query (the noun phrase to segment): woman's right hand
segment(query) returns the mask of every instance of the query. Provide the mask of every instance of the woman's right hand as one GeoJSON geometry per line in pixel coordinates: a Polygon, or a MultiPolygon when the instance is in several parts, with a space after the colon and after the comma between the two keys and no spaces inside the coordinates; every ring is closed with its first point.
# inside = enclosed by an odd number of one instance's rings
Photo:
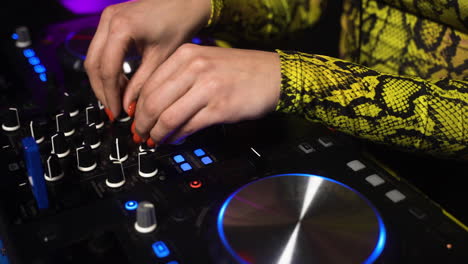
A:
{"type": "Polygon", "coordinates": [[[112,112],[113,116],[118,116],[123,103],[124,109],[128,109],[131,103],[137,100],[141,88],[152,73],[183,43],[201,28],[206,25],[210,16],[211,8],[210,0],[137,0],[109,6],[103,12],[95,35],[88,50],[85,65],[86,70],[96,97],[112,112]],[[125,55],[129,48],[133,43],[142,56],[142,62],[130,81],[125,77],[122,67],[125,55]]]}

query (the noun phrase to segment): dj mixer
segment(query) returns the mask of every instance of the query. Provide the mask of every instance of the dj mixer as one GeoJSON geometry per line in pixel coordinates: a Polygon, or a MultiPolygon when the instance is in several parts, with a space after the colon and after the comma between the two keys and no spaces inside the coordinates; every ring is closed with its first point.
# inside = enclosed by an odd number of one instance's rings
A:
{"type": "MultiPolygon", "coordinates": [[[[468,263],[468,227],[403,178],[396,175],[357,148],[349,137],[296,116],[274,113],[259,120],[217,125],[198,132],[179,143],[152,148],[144,144],[136,145],[132,140],[130,129],[133,120],[124,114],[111,123],[104,113],[103,106],[93,95],[83,67],[83,61],[97,21],[89,18],[51,26],[39,39],[26,27],[14,28],[1,50],[8,56],[8,69],[1,73],[1,118],[0,247],[0,263],[25,264],[106,263],[120,264],[158,263],[163,264],[216,263],[468,263]]],[[[123,69],[129,78],[138,66],[139,58],[136,52],[125,58],[123,69]]],[[[191,41],[203,45],[219,45],[218,41],[200,35],[191,41]]]]}

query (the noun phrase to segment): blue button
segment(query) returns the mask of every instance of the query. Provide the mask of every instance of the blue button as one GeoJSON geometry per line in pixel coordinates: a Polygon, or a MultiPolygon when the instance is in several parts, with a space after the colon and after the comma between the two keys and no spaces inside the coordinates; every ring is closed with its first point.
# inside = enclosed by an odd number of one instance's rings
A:
{"type": "Polygon", "coordinates": [[[23,53],[25,57],[29,58],[35,56],[35,54],[34,50],[30,49],[25,49],[24,51],[23,49],[23,53]]]}
{"type": "Polygon", "coordinates": [[[138,203],[135,201],[127,201],[125,204],[125,209],[130,210],[128,211],[136,210],[138,206],[138,203]]]}
{"type": "Polygon", "coordinates": [[[39,77],[42,82],[46,82],[47,80],[47,75],[45,73],[41,73],[40,75],[39,73],[39,77]]]}
{"type": "Polygon", "coordinates": [[[167,263],[165,264],[179,264],[179,262],[175,261],[171,261],[167,263]]]}
{"type": "Polygon", "coordinates": [[[198,157],[200,157],[206,155],[206,153],[201,149],[196,149],[194,152],[194,154],[198,157]]]}
{"type": "Polygon", "coordinates": [[[206,165],[211,164],[213,162],[211,158],[207,156],[205,157],[204,157],[200,160],[206,165]]]}
{"type": "Polygon", "coordinates": [[[188,171],[192,169],[191,165],[188,163],[184,163],[179,167],[184,171],[188,171]]]}
{"type": "Polygon", "coordinates": [[[35,65],[40,64],[40,59],[37,57],[31,57],[29,58],[29,62],[31,65],[35,65]]]}
{"type": "Polygon", "coordinates": [[[160,241],[158,241],[154,243],[153,242],[152,247],[154,252],[158,258],[162,258],[166,257],[170,254],[170,250],[169,249],[164,242],[160,241]]]}
{"type": "Polygon", "coordinates": [[[11,37],[12,39],[17,40],[19,38],[18,34],[14,33],[13,33],[11,37]]]}
{"type": "Polygon", "coordinates": [[[181,155],[177,155],[173,157],[174,161],[178,163],[184,162],[185,160],[185,158],[181,155]]]}
{"type": "Polygon", "coordinates": [[[34,66],[34,71],[37,73],[43,73],[47,70],[46,69],[43,65],[39,64],[39,65],[34,66]]]}

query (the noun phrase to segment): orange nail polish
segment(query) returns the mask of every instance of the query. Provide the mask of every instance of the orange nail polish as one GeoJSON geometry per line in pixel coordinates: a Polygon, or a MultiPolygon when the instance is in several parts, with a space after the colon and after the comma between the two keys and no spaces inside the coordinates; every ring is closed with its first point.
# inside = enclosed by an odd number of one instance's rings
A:
{"type": "Polygon", "coordinates": [[[135,112],[136,104],[136,102],[134,101],[131,103],[130,104],[127,110],[127,114],[131,117],[133,117],[135,112]]]}
{"type": "Polygon", "coordinates": [[[155,143],[152,139],[153,138],[149,138],[146,143],[147,143],[148,148],[149,147],[154,148],[156,144],[155,143]]]}
{"type": "Polygon", "coordinates": [[[135,123],[133,120],[131,127],[131,132],[132,134],[136,134],[136,130],[135,123]]]}
{"type": "Polygon", "coordinates": [[[104,108],[106,114],[111,122],[112,122],[114,121],[114,117],[112,113],[108,108],[104,108]]]}
{"type": "Polygon", "coordinates": [[[140,136],[136,133],[134,133],[133,136],[133,138],[132,138],[134,142],[134,143],[139,144],[143,141],[142,140],[140,136]]]}

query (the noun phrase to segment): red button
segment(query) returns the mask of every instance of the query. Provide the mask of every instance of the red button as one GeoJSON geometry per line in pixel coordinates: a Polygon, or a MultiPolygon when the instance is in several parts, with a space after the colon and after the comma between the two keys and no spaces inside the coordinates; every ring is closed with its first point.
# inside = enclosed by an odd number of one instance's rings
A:
{"type": "Polygon", "coordinates": [[[190,187],[194,189],[198,189],[198,188],[202,187],[202,182],[197,180],[192,181],[190,183],[190,187]]]}

